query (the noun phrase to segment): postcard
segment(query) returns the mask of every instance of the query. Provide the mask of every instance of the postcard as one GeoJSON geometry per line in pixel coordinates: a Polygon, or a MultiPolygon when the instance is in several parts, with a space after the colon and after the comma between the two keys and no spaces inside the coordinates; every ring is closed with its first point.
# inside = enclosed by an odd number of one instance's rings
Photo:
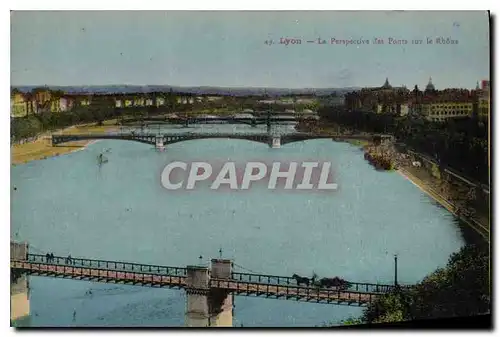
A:
{"type": "Polygon", "coordinates": [[[10,262],[11,284],[11,327],[207,327],[258,328],[377,327],[398,324],[420,327],[430,323],[452,326],[491,318],[490,209],[490,13],[486,11],[15,11],[11,12],[11,187],[10,262]]]}

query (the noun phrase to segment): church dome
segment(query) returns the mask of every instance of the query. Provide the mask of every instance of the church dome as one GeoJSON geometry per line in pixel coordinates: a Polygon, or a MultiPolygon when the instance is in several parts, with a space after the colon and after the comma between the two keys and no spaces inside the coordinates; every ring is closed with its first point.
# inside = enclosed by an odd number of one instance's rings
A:
{"type": "Polygon", "coordinates": [[[434,85],[432,84],[432,80],[433,79],[429,78],[429,81],[427,85],[425,90],[428,91],[434,91],[435,89],[434,85]]]}
{"type": "Polygon", "coordinates": [[[388,78],[386,78],[386,80],[384,84],[381,88],[386,89],[391,89],[392,87],[389,83],[388,78]]]}

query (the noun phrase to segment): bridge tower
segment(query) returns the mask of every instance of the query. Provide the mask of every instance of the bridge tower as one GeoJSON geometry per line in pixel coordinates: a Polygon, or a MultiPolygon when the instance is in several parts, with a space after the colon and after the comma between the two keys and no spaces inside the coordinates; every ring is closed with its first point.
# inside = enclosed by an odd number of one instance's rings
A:
{"type": "Polygon", "coordinates": [[[268,111],[267,114],[266,124],[267,126],[267,131],[270,135],[271,131],[271,111],[268,111]]]}
{"type": "Polygon", "coordinates": [[[227,279],[231,279],[231,260],[213,259],[210,271],[208,267],[200,266],[187,266],[186,292],[187,296],[187,302],[185,324],[188,327],[231,327],[233,315],[233,295],[222,289],[210,289],[210,278],[227,279]]]}
{"type": "MultiPolygon", "coordinates": [[[[218,289],[212,288],[210,294],[209,301],[210,305],[211,319],[210,326],[227,327],[231,327],[233,322],[233,303],[234,295],[223,289],[218,289]]],[[[227,259],[212,259],[211,264],[211,270],[210,277],[218,279],[232,279],[232,261],[227,259]]]]}
{"type": "Polygon", "coordinates": [[[155,141],[155,146],[156,150],[162,151],[165,150],[164,140],[162,136],[161,135],[157,135],[155,141]]]}
{"type": "Polygon", "coordinates": [[[271,148],[280,148],[281,146],[281,137],[278,135],[271,135],[271,145],[270,143],[271,148]]]}
{"type": "MultiPolygon", "coordinates": [[[[29,292],[29,287],[28,276],[18,271],[11,270],[11,292],[10,290],[11,313],[10,318],[11,322],[11,326],[16,325],[13,321],[18,321],[26,319],[29,315],[30,311],[29,292]]],[[[21,243],[11,242],[10,248],[11,254],[11,259],[25,261],[28,253],[28,243],[21,243]]]]}

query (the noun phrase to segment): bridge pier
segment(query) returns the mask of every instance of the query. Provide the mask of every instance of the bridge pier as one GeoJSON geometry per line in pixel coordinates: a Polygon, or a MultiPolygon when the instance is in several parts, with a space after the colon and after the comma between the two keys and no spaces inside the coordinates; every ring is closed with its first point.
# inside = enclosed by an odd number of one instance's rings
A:
{"type": "Polygon", "coordinates": [[[162,151],[166,149],[165,148],[163,137],[159,136],[159,137],[157,136],[155,140],[155,146],[156,150],[162,151]]]}
{"type": "MultiPolygon", "coordinates": [[[[234,295],[226,290],[223,289],[211,288],[209,297],[210,311],[210,326],[223,327],[232,327],[233,319],[233,305],[234,295]]],[[[211,270],[210,277],[213,279],[223,279],[230,280],[232,277],[232,264],[231,260],[223,259],[212,259],[211,264],[211,270]]]]}
{"type": "Polygon", "coordinates": [[[210,326],[209,315],[209,307],[208,298],[210,277],[208,267],[192,266],[187,266],[186,293],[187,304],[186,308],[185,323],[186,327],[206,327],[210,326]]]}
{"type": "MultiPolygon", "coordinates": [[[[14,326],[13,321],[18,321],[29,317],[30,310],[29,293],[29,287],[28,276],[17,270],[11,270],[11,286],[10,292],[11,312],[10,316],[11,326],[14,326]]],[[[28,243],[19,243],[11,242],[11,259],[20,260],[25,261],[28,253],[28,243]]]]}
{"type": "Polygon", "coordinates": [[[213,259],[210,272],[208,267],[194,266],[187,266],[186,292],[187,300],[185,323],[186,327],[231,327],[233,315],[233,295],[223,289],[214,289],[210,287],[210,278],[221,279],[231,279],[231,261],[227,260],[213,259]]]}
{"type": "Polygon", "coordinates": [[[281,146],[281,137],[279,136],[272,136],[271,139],[271,145],[270,143],[271,148],[280,148],[281,146]]]}

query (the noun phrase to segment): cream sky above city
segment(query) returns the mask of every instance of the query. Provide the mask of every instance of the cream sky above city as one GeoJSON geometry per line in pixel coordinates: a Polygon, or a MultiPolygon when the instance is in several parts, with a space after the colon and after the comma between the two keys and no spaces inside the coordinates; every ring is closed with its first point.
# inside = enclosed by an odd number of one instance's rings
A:
{"type": "Polygon", "coordinates": [[[76,11],[72,12],[11,12],[11,85],[108,85],[112,84],[197,86],[260,87],[300,88],[314,87],[323,88],[381,86],[387,77],[392,85],[412,87],[416,84],[423,88],[431,77],[437,89],[451,87],[474,88],[477,81],[489,78],[489,24],[487,11],[406,12],[400,11],[384,12],[174,12],[98,12],[76,11]],[[336,45],[329,43],[331,38],[369,40],[369,44],[336,45]],[[301,44],[279,45],[280,38],[301,39],[301,44]],[[454,39],[458,44],[440,44],[435,41],[439,37],[454,39]],[[408,45],[388,44],[389,38],[408,40],[408,45]],[[329,42],[324,45],[305,42],[319,38],[329,42]],[[384,39],[385,44],[374,44],[374,38],[384,39]],[[412,44],[415,39],[423,39],[423,44],[412,44]],[[435,42],[427,45],[427,38],[435,42]],[[274,44],[265,44],[272,39],[274,44]]]}

